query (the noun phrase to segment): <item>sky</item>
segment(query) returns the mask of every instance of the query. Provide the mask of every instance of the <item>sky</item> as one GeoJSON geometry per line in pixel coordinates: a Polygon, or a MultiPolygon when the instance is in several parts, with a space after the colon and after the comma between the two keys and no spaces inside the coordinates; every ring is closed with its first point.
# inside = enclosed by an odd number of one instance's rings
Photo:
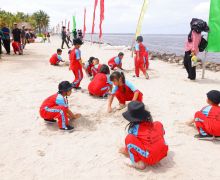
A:
{"type": "MultiPolygon", "coordinates": [[[[144,20],[142,30],[142,34],[188,34],[190,21],[193,17],[208,20],[209,12],[210,0],[149,0],[148,8],[144,20]]],[[[83,28],[83,18],[84,8],[87,8],[87,16],[86,20],[87,32],[91,31],[92,20],[94,4],[94,0],[41,0],[0,0],[0,8],[8,11],[15,12],[20,11],[28,13],[32,13],[41,9],[48,13],[50,17],[50,26],[53,27],[65,20],[72,22],[72,15],[76,15],[77,28],[83,28]]],[[[142,5],[143,0],[105,0],[105,18],[103,24],[103,33],[135,33],[137,23],[142,5]]],[[[96,13],[95,32],[99,32],[98,28],[99,24],[99,4],[96,13]]]]}

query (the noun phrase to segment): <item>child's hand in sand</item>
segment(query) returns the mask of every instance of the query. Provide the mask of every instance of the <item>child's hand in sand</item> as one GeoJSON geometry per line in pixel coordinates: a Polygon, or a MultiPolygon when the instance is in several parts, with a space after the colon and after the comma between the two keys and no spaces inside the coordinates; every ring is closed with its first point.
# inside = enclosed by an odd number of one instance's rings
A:
{"type": "Polygon", "coordinates": [[[113,109],[110,107],[108,107],[108,113],[112,113],[113,109]]]}
{"type": "Polygon", "coordinates": [[[75,114],[74,115],[74,119],[77,119],[81,117],[81,114],[79,113],[75,114]]]}
{"type": "Polygon", "coordinates": [[[119,149],[119,153],[120,153],[126,156],[127,157],[129,157],[129,154],[124,147],[122,147],[119,149]]]}
{"type": "Polygon", "coordinates": [[[194,119],[190,119],[192,120],[186,122],[186,125],[189,126],[193,126],[194,124],[194,119]]]}

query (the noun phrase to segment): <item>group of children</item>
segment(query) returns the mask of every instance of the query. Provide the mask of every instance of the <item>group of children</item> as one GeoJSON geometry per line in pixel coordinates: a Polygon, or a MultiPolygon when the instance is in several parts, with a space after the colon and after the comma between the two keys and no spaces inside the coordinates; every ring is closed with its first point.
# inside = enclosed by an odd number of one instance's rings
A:
{"type": "MultiPolygon", "coordinates": [[[[109,96],[108,101],[108,111],[110,114],[113,110],[112,105],[115,96],[119,102],[118,111],[126,107],[126,102],[131,101],[128,105],[128,109],[123,115],[124,118],[129,121],[128,128],[128,134],[125,139],[125,146],[120,149],[120,152],[131,159],[131,166],[140,169],[145,169],[147,165],[154,165],[167,156],[168,150],[168,146],[164,139],[165,132],[163,126],[160,122],[154,122],[150,113],[145,107],[142,101],[143,99],[143,93],[135,87],[130,81],[126,80],[124,73],[121,71],[115,71],[110,74],[110,69],[113,70],[116,68],[123,70],[122,65],[123,53],[119,53],[117,57],[114,57],[109,60],[108,65],[103,64],[99,64],[99,59],[92,56],[86,64],[82,63],[80,47],[83,43],[80,39],[74,39],[74,48],[69,52],[70,62],[70,67],[75,77],[73,83],[66,81],[60,82],[57,93],[47,98],[40,107],[40,116],[47,122],[56,122],[58,119],[58,125],[61,130],[73,130],[73,127],[69,125],[69,121],[79,118],[82,115],[71,112],[68,106],[68,102],[67,97],[70,96],[73,88],[80,89],[80,83],[83,77],[83,70],[84,68],[88,76],[92,77],[88,87],[90,95],[101,97],[105,97],[109,96]]],[[[220,136],[220,92],[216,90],[207,93],[209,107],[208,106],[196,113],[194,120],[189,123],[195,123],[198,129],[200,137],[213,136],[220,136]]],[[[143,39],[142,37],[137,37],[137,44],[135,47],[135,62],[136,76],[139,77],[139,71],[140,69],[148,80],[149,77],[146,71],[146,49],[142,43],[143,39]]],[[[56,61],[55,65],[62,60],[59,56],[61,55],[60,49],[59,52],[52,56],[56,61]]]]}

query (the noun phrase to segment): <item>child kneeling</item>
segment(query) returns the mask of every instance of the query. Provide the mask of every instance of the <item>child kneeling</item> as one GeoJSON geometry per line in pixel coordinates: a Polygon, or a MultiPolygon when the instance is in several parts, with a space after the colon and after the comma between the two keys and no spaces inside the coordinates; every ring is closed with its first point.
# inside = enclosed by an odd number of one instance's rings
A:
{"type": "Polygon", "coordinates": [[[111,82],[109,77],[110,71],[108,66],[104,64],[103,64],[100,70],[100,71],[94,78],[90,83],[88,87],[89,93],[92,95],[100,97],[107,97],[112,86],[112,82],[111,82]]]}
{"type": "Polygon", "coordinates": [[[114,97],[115,97],[115,95],[119,102],[119,105],[118,110],[120,110],[126,107],[126,101],[137,101],[135,100],[142,102],[143,96],[143,94],[130,82],[126,80],[123,72],[119,72],[115,71],[117,72],[113,72],[110,77],[110,81],[112,81],[114,85],[113,89],[112,90],[110,98],[109,96],[108,111],[109,113],[112,112],[112,107],[111,107],[114,97]]]}
{"type": "Polygon", "coordinates": [[[125,139],[125,147],[122,147],[119,152],[130,158],[132,163],[130,166],[141,170],[145,169],[147,165],[155,165],[165,157],[167,156],[168,148],[165,142],[164,137],[165,132],[162,124],[159,121],[153,122],[152,117],[149,111],[145,110],[145,107],[143,103],[137,101],[133,101],[128,104],[128,109],[123,115],[124,118],[129,121],[128,127],[128,134],[125,139]]]}
{"type": "Polygon", "coordinates": [[[71,130],[74,128],[73,127],[69,125],[69,120],[67,119],[76,119],[80,117],[82,115],[78,114],[73,114],[71,110],[69,109],[68,104],[67,96],[69,96],[71,95],[73,86],[68,81],[64,81],[59,84],[58,89],[59,89],[58,93],[55,94],[47,98],[42,104],[40,108],[40,114],[43,119],[47,122],[54,122],[55,124],[56,120],[54,119],[58,119],[58,125],[61,130],[71,130]]]}
{"type": "Polygon", "coordinates": [[[214,90],[207,92],[207,100],[208,106],[206,106],[199,111],[195,113],[194,119],[188,123],[191,125],[194,123],[199,133],[199,135],[194,136],[199,138],[213,136],[220,136],[220,108],[219,103],[220,105],[220,91],[214,90]]]}

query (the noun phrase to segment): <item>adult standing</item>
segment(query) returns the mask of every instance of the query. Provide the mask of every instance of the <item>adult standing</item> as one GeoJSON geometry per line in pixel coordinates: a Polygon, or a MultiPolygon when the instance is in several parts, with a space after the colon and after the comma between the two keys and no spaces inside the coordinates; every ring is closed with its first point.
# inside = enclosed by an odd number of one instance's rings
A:
{"type": "Polygon", "coordinates": [[[25,35],[26,35],[25,27],[23,24],[21,32],[21,37],[22,49],[24,49],[26,44],[26,39],[25,35]]]}
{"type": "Polygon", "coordinates": [[[70,35],[71,36],[69,29],[67,29],[67,39],[68,45],[70,41],[72,43],[71,39],[70,35]]]}
{"type": "Polygon", "coordinates": [[[70,48],[68,43],[67,40],[66,28],[64,25],[62,28],[62,35],[61,33],[62,37],[62,42],[61,49],[65,49],[63,47],[64,45],[64,41],[69,49],[70,48]]]}
{"type": "Polygon", "coordinates": [[[1,29],[0,30],[0,57],[2,53],[2,40],[4,39],[4,35],[1,29]]]}
{"type": "Polygon", "coordinates": [[[21,40],[21,31],[19,28],[18,30],[17,23],[14,23],[14,30],[13,28],[12,32],[14,43],[15,41],[18,45],[19,49],[19,55],[22,55],[23,51],[22,53],[21,40]]]}
{"type": "Polygon", "coordinates": [[[193,62],[193,60],[197,59],[196,57],[200,51],[199,47],[202,39],[202,35],[201,34],[204,30],[204,32],[208,32],[209,31],[209,27],[208,27],[206,22],[200,19],[197,19],[193,18],[190,24],[191,26],[191,30],[188,36],[188,38],[185,47],[184,65],[186,70],[188,74],[188,78],[191,80],[195,80],[196,78],[196,67],[193,62]]]}
{"type": "Polygon", "coordinates": [[[10,54],[10,31],[8,27],[7,28],[5,24],[4,23],[2,30],[4,37],[2,40],[4,45],[4,49],[5,48],[8,55],[10,54]]]}

